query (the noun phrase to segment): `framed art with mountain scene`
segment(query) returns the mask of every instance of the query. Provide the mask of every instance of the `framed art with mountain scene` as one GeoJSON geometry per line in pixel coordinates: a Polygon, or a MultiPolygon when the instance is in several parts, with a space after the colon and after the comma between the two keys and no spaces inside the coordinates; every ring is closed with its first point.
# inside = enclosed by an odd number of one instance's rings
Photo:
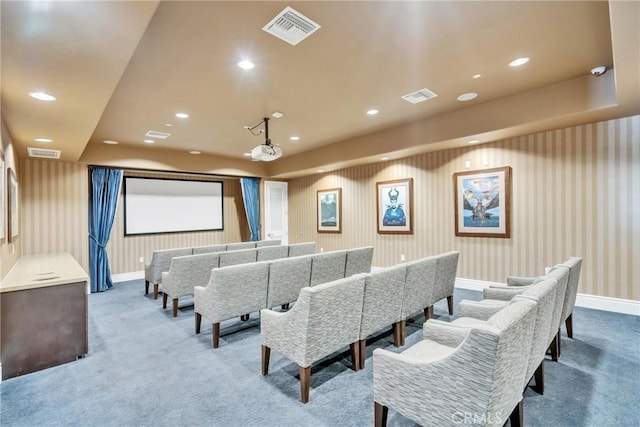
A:
{"type": "Polygon", "coordinates": [[[334,189],[318,190],[317,193],[317,231],[320,233],[341,233],[341,188],[332,188],[334,189]]]}
{"type": "Polygon", "coordinates": [[[511,166],[502,167],[489,169],[454,173],[453,178],[455,197],[455,236],[510,238],[510,216],[511,166]]]}

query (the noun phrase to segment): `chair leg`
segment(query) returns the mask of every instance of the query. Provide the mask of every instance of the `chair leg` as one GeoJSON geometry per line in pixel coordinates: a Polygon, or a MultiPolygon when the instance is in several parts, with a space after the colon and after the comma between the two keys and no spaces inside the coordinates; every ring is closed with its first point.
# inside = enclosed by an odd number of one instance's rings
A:
{"type": "Polygon", "coordinates": [[[364,369],[365,364],[366,348],[366,338],[355,343],[358,348],[358,370],[364,369]]]}
{"type": "Polygon", "coordinates": [[[195,315],[195,333],[198,334],[200,333],[202,316],[201,314],[196,312],[195,315]]]}
{"type": "Polygon", "coordinates": [[[289,308],[289,303],[285,303],[287,304],[282,304],[281,307],[282,310],[288,310],[289,308]]]}
{"type": "Polygon", "coordinates": [[[248,321],[250,317],[250,314],[243,314],[245,315],[241,315],[241,321],[248,321]]]}
{"type": "Polygon", "coordinates": [[[569,338],[573,338],[572,323],[572,312],[567,318],[565,321],[566,331],[567,329],[567,335],[569,338]]]}
{"type": "Polygon", "coordinates": [[[401,321],[393,323],[393,334],[394,346],[398,348],[401,344],[402,337],[401,339],[402,328],[401,321]]]}
{"type": "Polygon", "coordinates": [[[270,348],[264,345],[261,346],[262,350],[262,375],[265,376],[268,374],[270,357],[270,348]]]}
{"type": "Polygon", "coordinates": [[[553,361],[557,362],[558,360],[559,355],[558,342],[558,335],[556,335],[553,339],[550,346],[551,357],[553,361]]]}
{"type": "Polygon", "coordinates": [[[167,304],[168,296],[165,292],[163,295],[163,303],[162,308],[165,309],[167,308],[167,304]]]}
{"type": "Polygon", "coordinates": [[[406,320],[402,320],[400,323],[400,346],[404,346],[405,345],[406,327],[406,320]]]}
{"type": "Polygon", "coordinates": [[[220,323],[214,323],[212,324],[213,332],[213,348],[218,348],[219,346],[220,327],[220,323]]]}
{"type": "Polygon", "coordinates": [[[150,284],[149,281],[145,280],[145,294],[146,296],[149,292],[149,288],[150,284]]]}
{"type": "Polygon", "coordinates": [[[544,394],[544,375],[543,362],[541,362],[534,373],[534,377],[535,385],[533,388],[533,390],[542,395],[544,394]]]}
{"type": "Polygon", "coordinates": [[[352,361],[352,367],[354,371],[358,371],[359,370],[360,362],[360,341],[356,341],[356,342],[350,344],[350,350],[352,361]]]}
{"type": "Polygon", "coordinates": [[[448,310],[449,314],[449,315],[453,315],[453,295],[451,295],[447,297],[448,310]]]}
{"type": "Polygon", "coordinates": [[[561,355],[561,332],[559,327],[557,334],[557,354],[559,358],[561,355]]]}
{"type": "Polygon", "coordinates": [[[510,423],[511,427],[521,427],[524,425],[523,420],[523,400],[520,400],[510,415],[510,423]]]}
{"type": "Polygon", "coordinates": [[[309,399],[310,376],[311,366],[307,367],[299,367],[300,380],[301,394],[301,399],[302,403],[307,403],[309,399]]]}
{"type": "Polygon", "coordinates": [[[374,427],[386,427],[387,423],[388,407],[380,404],[374,401],[374,427]]]}
{"type": "Polygon", "coordinates": [[[156,300],[158,299],[159,289],[159,285],[158,283],[154,283],[154,300],[156,300]]]}
{"type": "MultiPolygon", "coordinates": [[[[172,306],[173,313],[173,317],[177,317],[178,307],[178,302],[179,298],[174,298],[172,301],[173,305],[172,306]]],[[[166,298],[166,294],[164,294],[165,296],[166,298]]]]}
{"type": "Polygon", "coordinates": [[[424,309],[425,317],[425,321],[430,319],[433,318],[433,305],[432,305],[424,309]]]}

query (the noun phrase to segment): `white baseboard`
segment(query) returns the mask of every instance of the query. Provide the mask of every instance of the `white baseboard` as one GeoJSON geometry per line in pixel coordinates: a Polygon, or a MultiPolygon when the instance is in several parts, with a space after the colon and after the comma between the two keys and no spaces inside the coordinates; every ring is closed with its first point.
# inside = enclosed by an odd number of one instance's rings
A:
{"type": "Polygon", "coordinates": [[[112,275],[112,281],[115,282],[121,282],[133,280],[144,279],[144,271],[135,271],[137,272],[133,272],[117,274],[112,275]]]}
{"type": "MultiPolygon", "coordinates": [[[[576,306],[586,308],[640,316],[640,301],[622,299],[578,293],[576,300],[576,306]]],[[[485,288],[500,283],[461,278],[456,278],[456,287],[461,289],[481,291],[485,288]]]]}

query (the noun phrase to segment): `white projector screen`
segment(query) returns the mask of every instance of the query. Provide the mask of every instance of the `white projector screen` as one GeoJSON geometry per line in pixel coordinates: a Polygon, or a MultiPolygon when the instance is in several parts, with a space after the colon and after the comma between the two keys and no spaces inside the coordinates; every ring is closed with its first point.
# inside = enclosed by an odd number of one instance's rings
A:
{"type": "Polygon", "coordinates": [[[221,181],[199,181],[151,178],[124,177],[124,196],[125,236],[131,235],[219,230],[223,230],[223,190],[221,181]]]}

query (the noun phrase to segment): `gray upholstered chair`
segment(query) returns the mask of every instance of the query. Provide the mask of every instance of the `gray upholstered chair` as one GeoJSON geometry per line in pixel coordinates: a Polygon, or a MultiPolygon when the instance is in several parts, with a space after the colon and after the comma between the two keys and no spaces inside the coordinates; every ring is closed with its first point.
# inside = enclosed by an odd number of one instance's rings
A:
{"type": "Polygon", "coordinates": [[[262,240],[255,242],[256,244],[256,248],[271,246],[277,246],[281,245],[281,240],[262,240]]]}
{"type": "Polygon", "coordinates": [[[343,277],[348,277],[355,274],[364,273],[369,273],[371,269],[373,253],[374,248],[371,246],[366,247],[356,248],[347,250],[345,273],[343,277]]]}
{"type": "Polygon", "coordinates": [[[345,277],[346,251],[335,251],[316,254],[312,257],[311,278],[310,285],[312,286],[337,280],[345,277]]]}
{"type": "Polygon", "coordinates": [[[288,312],[277,312],[267,309],[261,311],[262,361],[262,374],[267,376],[271,349],[275,350],[299,365],[301,392],[301,401],[307,404],[309,397],[310,371],[313,363],[340,350],[344,347],[350,346],[354,370],[358,370],[358,340],[361,317],[364,288],[364,275],[356,275],[336,281],[302,289],[295,305],[288,312]]]}
{"type": "Polygon", "coordinates": [[[423,328],[423,340],[399,354],[383,349],[376,349],[373,354],[374,410],[375,426],[385,426],[389,407],[422,425],[437,426],[470,425],[481,425],[502,426],[511,413],[512,427],[522,421],[522,389],[528,358],[521,357],[523,347],[529,349],[531,342],[535,317],[535,302],[526,300],[514,302],[498,312],[484,324],[469,328],[435,320],[426,321],[423,328]]]}
{"type": "Polygon", "coordinates": [[[311,256],[303,256],[299,257],[287,258],[270,261],[268,291],[266,308],[271,308],[277,306],[285,306],[286,309],[290,303],[296,301],[301,289],[310,285],[311,265],[312,261],[311,256]]]}
{"type": "Polygon", "coordinates": [[[394,346],[401,346],[401,329],[403,296],[407,266],[403,264],[379,270],[366,274],[363,306],[359,340],[359,369],[364,368],[366,356],[366,338],[387,327],[393,326],[394,346]]]}
{"type": "Polygon", "coordinates": [[[162,272],[163,302],[163,309],[166,309],[168,298],[172,297],[172,313],[173,317],[177,317],[178,305],[179,298],[184,296],[193,295],[195,286],[205,286],[209,281],[211,274],[211,270],[218,267],[219,257],[219,253],[205,253],[203,254],[174,257],[170,265],[169,272],[162,272]]]}
{"type": "Polygon", "coordinates": [[[149,287],[150,283],[153,283],[154,291],[154,299],[157,299],[159,291],[159,284],[162,280],[162,272],[168,271],[173,257],[192,255],[194,249],[190,248],[179,248],[177,249],[171,249],[157,250],[153,251],[151,262],[145,265],[145,295],[149,294],[149,287]]]}
{"type": "MultiPolygon", "coordinates": [[[[459,258],[459,252],[455,251],[452,251],[436,256],[437,262],[435,282],[432,299],[432,305],[445,297],[447,300],[449,314],[453,316],[453,296],[458,262],[459,258]]],[[[428,313],[431,319],[433,312],[433,307],[430,307],[428,313]]]]}
{"type": "Polygon", "coordinates": [[[193,253],[194,255],[206,253],[211,253],[222,252],[226,251],[226,244],[218,244],[216,245],[201,246],[195,247],[193,249],[193,253]]]}
{"type": "Polygon", "coordinates": [[[424,258],[406,263],[407,270],[404,287],[400,330],[400,345],[404,345],[406,332],[406,320],[411,316],[417,312],[424,312],[425,320],[430,317],[429,311],[433,304],[432,294],[434,289],[437,263],[437,258],[435,256],[424,258]]]}
{"type": "Polygon", "coordinates": [[[281,246],[277,246],[264,246],[256,248],[257,254],[257,261],[266,261],[280,259],[288,257],[288,247],[280,245],[281,246]]]}
{"type": "Polygon", "coordinates": [[[288,244],[289,250],[289,257],[301,256],[314,254],[316,251],[316,242],[302,242],[304,243],[288,244]]]}
{"type": "Polygon", "coordinates": [[[220,257],[219,266],[224,267],[241,264],[247,263],[256,262],[257,258],[257,251],[254,247],[254,249],[248,249],[236,250],[224,252],[219,253],[220,257]]]}
{"type": "Polygon", "coordinates": [[[567,335],[569,338],[573,338],[573,328],[572,315],[575,305],[579,283],[582,261],[582,257],[572,257],[563,263],[563,265],[567,266],[570,270],[561,318],[561,324],[564,323],[566,327],[567,335]]]}
{"type": "Polygon", "coordinates": [[[247,249],[255,249],[256,247],[256,242],[250,241],[252,242],[243,242],[229,243],[225,246],[227,251],[231,251],[247,249]]]}
{"type": "Polygon", "coordinates": [[[245,315],[262,309],[266,306],[269,266],[269,262],[260,262],[220,268],[212,270],[209,282],[206,287],[195,286],[194,293],[195,328],[196,334],[200,333],[201,321],[203,315],[211,321],[213,330],[213,348],[219,348],[220,325],[222,321],[245,315]]]}
{"type": "MultiPolygon", "coordinates": [[[[544,394],[544,385],[543,362],[547,350],[550,344],[550,337],[554,332],[552,327],[553,311],[555,306],[557,282],[555,278],[545,276],[520,294],[514,296],[511,301],[517,301],[521,299],[527,299],[536,302],[536,317],[534,331],[530,349],[528,353],[528,361],[526,375],[524,380],[523,389],[528,385],[532,377],[535,377],[535,383],[534,390],[541,394],[544,394]]],[[[461,326],[472,327],[485,321],[467,317],[460,317],[452,322],[452,324],[461,326]]],[[[460,309],[462,314],[466,314],[467,310],[475,305],[480,307],[483,302],[463,302],[460,309]]],[[[509,302],[500,301],[506,306],[509,302]]]]}

